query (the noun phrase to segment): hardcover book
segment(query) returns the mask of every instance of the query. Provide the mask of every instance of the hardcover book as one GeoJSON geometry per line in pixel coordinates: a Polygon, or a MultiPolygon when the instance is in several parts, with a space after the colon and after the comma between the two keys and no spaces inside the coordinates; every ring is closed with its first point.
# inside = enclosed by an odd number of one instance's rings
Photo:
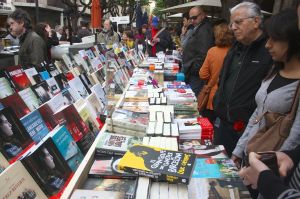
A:
{"type": "Polygon", "coordinates": [[[29,113],[30,113],[30,110],[24,102],[18,93],[14,93],[14,94],[4,98],[0,100],[0,101],[4,107],[11,107],[19,119],[20,118],[24,116],[29,113]]]}
{"type": "Polygon", "coordinates": [[[31,88],[27,88],[23,90],[18,92],[18,93],[27,106],[30,110],[31,111],[33,111],[37,109],[42,103],[42,102],[35,94],[32,90],[31,88]]]}
{"type": "Polygon", "coordinates": [[[75,172],[79,165],[82,161],[84,157],[68,130],[67,130],[65,126],[62,126],[52,131],[49,136],[51,137],[55,145],[58,149],[61,154],[67,162],[70,168],[75,172]]]}
{"type": "Polygon", "coordinates": [[[5,170],[0,176],[0,187],[1,185],[0,197],[4,199],[5,198],[14,198],[19,199],[23,198],[30,199],[36,198],[41,199],[47,199],[47,196],[46,196],[38,185],[20,161],[17,161],[12,165],[5,170]]]}
{"type": "Polygon", "coordinates": [[[192,175],[192,178],[227,178],[238,177],[238,170],[234,163],[231,159],[227,158],[197,158],[195,163],[195,167],[194,171],[192,175]]]}
{"type": "Polygon", "coordinates": [[[33,141],[30,136],[29,134],[24,127],[11,108],[8,107],[3,109],[0,112],[0,130],[1,128],[0,135],[0,151],[6,159],[7,160],[11,163],[15,161],[19,157],[33,145],[33,141]]]}
{"type": "Polygon", "coordinates": [[[32,86],[33,87],[31,87],[33,91],[40,99],[43,103],[44,103],[50,100],[53,96],[51,92],[51,90],[46,81],[42,81],[42,82],[32,86]]]}
{"type": "Polygon", "coordinates": [[[176,183],[189,184],[191,177],[194,168],[196,156],[192,154],[166,150],[161,148],[146,146],[137,144],[131,147],[125,154],[119,163],[118,168],[127,172],[133,173],[155,179],[157,181],[164,181],[172,183],[176,183]]]}
{"type": "Polygon", "coordinates": [[[100,156],[104,154],[113,155],[124,155],[128,149],[130,149],[134,144],[138,144],[142,143],[142,138],[138,137],[116,134],[105,132],[99,135],[102,137],[100,138],[98,143],[97,143],[95,155],[100,156]]]}
{"type": "Polygon", "coordinates": [[[82,189],[92,190],[97,191],[106,191],[123,192],[126,194],[125,195],[124,199],[134,199],[137,185],[137,180],[125,179],[111,179],[93,178],[88,178],[84,185],[83,185],[82,189]]]}
{"type": "Polygon", "coordinates": [[[13,94],[14,92],[14,91],[10,85],[9,81],[4,77],[1,77],[0,80],[0,99],[4,98],[13,94]]]}
{"type": "Polygon", "coordinates": [[[114,179],[112,178],[119,179],[121,178],[126,179],[134,179],[138,176],[137,175],[129,173],[127,173],[123,171],[118,169],[118,164],[122,156],[112,156],[106,155],[108,156],[102,155],[104,156],[99,156],[94,162],[89,172],[89,177],[100,178],[109,178],[114,179]]]}
{"type": "Polygon", "coordinates": [[[36,110],[32,112],[21,118],[20,120],[25,128],[26,130],[34,141],[34,142],[39,143],[49,132],[49,130],[46,125],[38,110],[36,110]]]}
{"type": "Polygon", "coordinates": [[[55,113],[54,112],[54,117],[58,122],[61,125],[66,125],[67,128],[70,132],[72,136],[76,142],[80,140],[83,136],[89,132],[89,128],[88,127],[84,122],[78,113],[74,105],[69,105],[63,107],[55,113]]]}
{"type": "Polygon", "coordinates": [[[26,75],[21,66],[10,66],[5,68],[5,71],[7,75],[7,77],[11,79],[14,86],[17,91],[18,91],[22,90],[31,86],[31,84],[29,80],[26,75]]]}
{"type": "Polygon", "coordinates": [[[45,142],[38,146],[28,155],[24,157],[21,161],[37,183],[38,183],[42,190],[46,193],[48,197],[56,195],[62,192],[66,185],[66,183],[69,179],[72,173],[72,171],[63,157],[51,139],[47,139],[45,142]]]}

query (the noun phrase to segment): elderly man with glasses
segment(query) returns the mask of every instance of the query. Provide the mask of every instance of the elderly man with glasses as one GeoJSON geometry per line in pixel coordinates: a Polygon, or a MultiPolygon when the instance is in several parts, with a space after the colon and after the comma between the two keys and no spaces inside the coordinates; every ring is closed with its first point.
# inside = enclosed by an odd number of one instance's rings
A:
{"type": "Polygon", "coordinates": [[[191,21],[194,28],[191,33],[186,39],[185,44],[183,47],[183,51],[182,60],[183,64],[182,71],[185,75],[186,79],[186,82],[190,84],[192,89],[196,96],[197,96],[203,86],[205,82],[199,78],[199,71],[205,59],[207,52],[214,44],[213,28],[206,15],[202,7],[192,7],[189,13],[189,18],[191,21]]]}
{"type": "MultiPolygon", "coordinates": [[[[225,58],[219,80],[219,86],[215,96],[213,104],[216,117],[215,126],[215,131],[214,144],[219,144],[224,146],[229,156],[231,156],[234,149],[247,124],[249,119],[256,107],[255,99],[255,95],[261,84],[261,82],[267,74],[272,65],[272,59],[265,47],[267,39],[262,30],[262,22],[263,18],[259,6],[250,2],[243,2],[231,9],[230,26],[234,33],[236,40],[232,47],[225,58]]],[[[238,160],[234,155],[233,157],[234,162],[238,160]]]]}

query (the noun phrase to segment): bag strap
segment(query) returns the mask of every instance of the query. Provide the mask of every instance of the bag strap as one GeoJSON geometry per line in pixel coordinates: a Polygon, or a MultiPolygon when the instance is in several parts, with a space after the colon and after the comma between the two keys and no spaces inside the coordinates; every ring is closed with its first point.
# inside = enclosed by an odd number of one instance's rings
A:
{"type": "Polygon", "coordinates": [[[157,32],[153,37],[152,39],[154,39],[158,37],[166,28],[163,28],[157,32]]]}

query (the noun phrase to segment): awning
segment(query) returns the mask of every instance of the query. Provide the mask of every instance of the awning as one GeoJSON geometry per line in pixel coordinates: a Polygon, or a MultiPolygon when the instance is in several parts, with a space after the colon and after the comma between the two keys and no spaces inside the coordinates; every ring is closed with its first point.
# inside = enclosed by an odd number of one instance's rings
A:
{"type": "Polygon", "coordinates": [[[178,13],[176,14],[175,14],[167,16],[167,18],[182,18],[183,14],[184,13],[178,13]]]}
{"type": "Polygon", "coordinates": [[[219,0],[198,0],[194,1],[179,5],[175,6],[160,10],[161,12],[174,11],[180,11],[180,12],[184,11],[188,11],[191,7],[198,6],[209,6],[218,7],[222,7],[221,1],[219,0]]]}

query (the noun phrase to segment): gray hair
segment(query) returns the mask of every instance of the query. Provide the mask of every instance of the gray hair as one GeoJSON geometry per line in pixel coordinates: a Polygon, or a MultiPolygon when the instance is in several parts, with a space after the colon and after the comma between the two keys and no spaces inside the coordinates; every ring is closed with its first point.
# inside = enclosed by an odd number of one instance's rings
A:
{"type": "Polygon", "coordinates": [[[263,15],[260,8],[257,4],[250,2],[243,2],[239,4],[238,4],[232,8],[230,9],[230,13],[231,15],[236,11],[239,9],[244,8],[247,10],[249,16],[254,17],[259,17],[261,19],[260,28],[262,28],[263,22],[262,24],[263,20],[263,15]]]}

